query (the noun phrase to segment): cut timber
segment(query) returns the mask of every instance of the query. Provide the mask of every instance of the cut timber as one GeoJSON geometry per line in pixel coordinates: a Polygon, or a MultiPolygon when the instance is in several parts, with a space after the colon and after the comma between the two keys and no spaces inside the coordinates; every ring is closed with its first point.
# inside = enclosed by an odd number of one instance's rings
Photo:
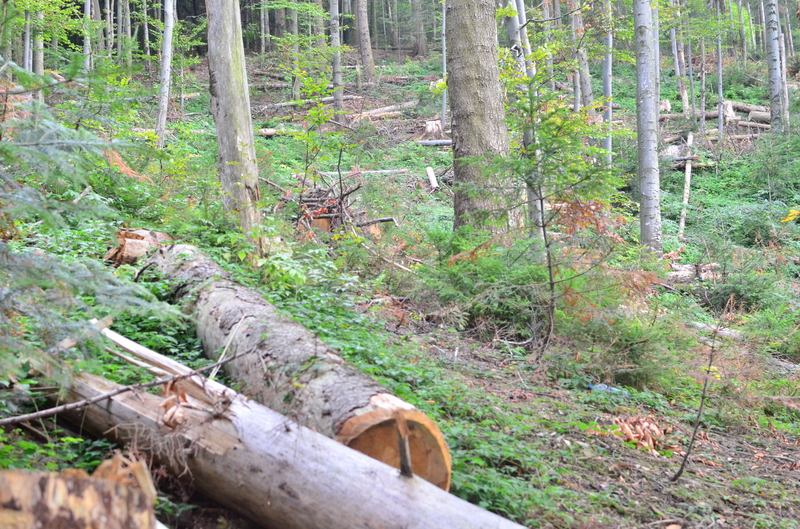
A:
{"type": "Polygon", "coordinates": [[[737,126],[744,128],[754,128],[762,130],[770,130],[772,125],[765,123],[760,123],[749,121],[745,122],[739,122],[737,126]]]}
{"type": "Polygon", "coordinates": [[[289,130],[272,128],[263,128],[258,130],[258,134],[263,137],[270,137],[278,135],[285,135],[290,134],[294,132],[289,130]]]}
{"type": "MultiPolygon", "coordinates": [[[[724,139],[733,140],[744,140],[757,139],[762,136],[759,134],[747,134],[743,135],[727,135],[724,139]]],[[[718,141],[720,136],[710,136],[705,139],[708,141],[718,141]]],[[[698,167],[698,164],[695,164],[695,167],[698,167]]]]}
{"type": "Polygon", "coordinates": [[[372,120],[389,119],[394,119],[402,117],[402,112],[398,111],[391,111],[378,114],[358,114],[350,116],[351,122],[355,122],[364,119],[372,120]]]}
{"type": "MultiPolygon", "coordinates": [[[[295,106],[300,106],[306,104],[321,102],[322,103],[329,103],[334,101],[334,97],[326,97],[315,99],[310,99],[294,101],[290,101],[273,104],[268,104],[260,108],[262,111],[295,106]]],[[[353,100],[362,99],[362,96],[345,95],[342,100],[353,100]]]]}
{"type": "Polygon", "coordinates": [[[100,528],[107,529],[153,529],[157,527],[153,507],[153,497],[140,490],[111,481],[64,473],[60,474],[36,473],[21,471],[1,471],[0,476],[0,526],[4,529],[37,529],[42,528],[75,529],[100,528]]]}
{"type": "Polygon", "coordinates": [[[751,111],[748,116],[748,120],[747,121],[751,122],[755,122],[769,124],[771,120],[771,116],[770,112],[755,111],[751,111]]]}
{"type": "Polygon", "coordinates": [[[431,166],[426,167],[426,173],[432,190],[436,190],[440,188],[434,171],[431,166]]]}
{"type": "Polygon", "coordinates": [[[748,113],[753,111],[760,112],[770,112],[770,107],[766,106],[757,105],[734,101],[730,101],[731,106],[735,111],[748,113]]]}
{"type": "MultiPolygon", "coordinates": [[[[434,527],[468,529],[522,529],[518,525],[457,498],[417,477],[401,477],[398,471],[291,421],[273,411],[229,390],[215,394],[212,387],[209,391],[217,406],[206,409],[185,408],[185,422],[176,428],[167,427],[162,421],[165,399],[147,392],[121,394],[83,410],[70,413],[68,417],[89,432],[113,437],[119,443],[135,444],[139,450],[149,452],[175,475],[179,476],[201,493],[249,518],[262,527],[289,529],[424,529],[434,527]]],[[[65,398],[69,403],[90,398],[117,389],[118,385],[96,376],[83,374],[75,378],[65,398]]],[[[199,390],[209,389],[201,380],[199,390]]]]}
{"type": "Polygon", "coordinates": [[[451,146],[453,142],[451,139],[445,139],[441,140],[422,140],[415,142],[418,144],[424,146],[451,146]]]}
{"type": "Polygon", "coordinates": [[[117,230],[118,246],[110,250],[104,258],[104,261],[111,261],[114,267],[118,267],[125,264],[132,265],[140,258],[144,256],[152,250],[159,247],[164,243],[174,241],[173,237],[165,233],[144,229],[124,229],[117,230]]]}
{"type": "Polygon", "coordinates": [[[215,358],[223,348],[230,354],[253,350],[255,354],[247,355],[228,364],[231,377],[243,386],[243,392],[276,411],[292,416],[302,425],[361,450],[368,455],[399,468],[400,463],[395,434],[387,438],[387,425],[394,425],[396,413],[403,415],[408,423],[414,473],[447,491],[450,483],[450,455],[444,438],[435,423],[412,406],[391,394],[365,374],[345,362],[338,354],[301,325],[282,315],[257,292],[243,287],[229,279],[230,275],[193,246],[176,245],[160,250],[149,259],[146,266],[152,265],[174,283],[174,300],[184,304],[184,310],[196,316],[198,333],[208,357],[215,358]]]}
{"type": "Polygon", "coordinates": [[[442,126],[442,121],[439,119],[435,120],[430,120],[425,122],[425,130],[422,137],[426,139],[445,139],[445,135],[442,126]]]}
{"type": "Polygon", "coordinates": [[[410,101],[402,103],[370,110],[357,115],[364,116],[368,116],[382,114],[388,112],[400,111],[405,109],[414,108],[418,103],[414,101],[410,101]]]}

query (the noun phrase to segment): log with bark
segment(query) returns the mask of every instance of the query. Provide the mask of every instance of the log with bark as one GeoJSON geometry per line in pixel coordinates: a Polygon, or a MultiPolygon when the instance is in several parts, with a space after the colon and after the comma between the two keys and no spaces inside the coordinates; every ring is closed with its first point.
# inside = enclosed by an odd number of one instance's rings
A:
{"type": "MultiPolygon", "coordinates": [[[[520,526],[459,499],[417,477],[403,477],[395,469],[340,444],[220,385],[194,376],[167,398],[144,392],[139,394],[123,393],[81,411],[66,414],[88,432],[109,436],[122,444],[135,444],[138,450],[149,453],[161,464],[203,494],[249,518],[261,527],[290,529],[378,529],[400,527],[415,529],[438,527],[520,529],[520,526]],[[176,406],[181,406],[183,419],[180,424],[165,424],[165,416],[176,406]],[[185,389],[188,394],[181,405],[180,392],[185,389]]],[[[118,389],[119,385],[93,375],[83,374],[75,379],[65,398],[69,403],[90,398],[118,389]]],[[[174,361],[162,358],[160,364],[168,368],[174,361]]]]}
{"type": "MultiPolygon", "coordinates": [[[[260,109],[262,113],[271,110],[288,107],[297,106],[319,102],[324,103],[329,103],[334,101],[334,97],[326,97],[315,99],[310,99],[294,101],[288,101],[280,103],[270,104],[265,105],[260,109]]],[[[363,99],[361,96],[345,95],[342,100],[352,100],[363,99]]]]}
{"type": "Polygon", "coordinates": [[[450,483],[450,454],[440,430],[431,419],[411,405],[391,394],[382,386],[343,360],[339,354],[302,326],[283,315],[257,292],[246,288],[230,280],[230,275],[193,246],[176,245],[157,251],[144,266],[153,266],[174,283],[174,299],[196,317],[198,335],[208,356],[214,359],[223,348],[231,353],[254,350],[255,354],[247,355],[228,364],[228,372],[242,387],[243,392],[276,411],[294,417],[301,424],[375,458],[399,468],[400,460],[396,438],[396,423],[407,422],[414,473],[446,490],[450,483]]]}
{"type": "Polygon", "coordinates": [[[757,105],[734,101],[729,101],[733,109],[739,112],[747,113],[755,111],[758,112],[769,112],[770,108],[767,106],[757,105]]]}
{"type": "Polygon", "coordinates": [[[771,130],[771,125],[767,123],[761,123],[749,121],[738,122],[738,126],[744,128],[753,128],[761,130],[771,130]]]}
{"type": "Polygon", "coordinates": [[[758,111],[751,111],[748,115],[747,121],[768,124],[771,122],[771,113],[767,111],[768,112],[758,111]]]}
{"type": "Polygon", "coordinates": [[[132,229],[122,228],[115,233],[118,239],[118,246],[110,250],[104,257],[104,261],[109,261],[116,267],[126,264],[131,265],[154,248],[159,246],[165,243],[174,241],[173,237],[165,233],[144,229],[132,229]]]}

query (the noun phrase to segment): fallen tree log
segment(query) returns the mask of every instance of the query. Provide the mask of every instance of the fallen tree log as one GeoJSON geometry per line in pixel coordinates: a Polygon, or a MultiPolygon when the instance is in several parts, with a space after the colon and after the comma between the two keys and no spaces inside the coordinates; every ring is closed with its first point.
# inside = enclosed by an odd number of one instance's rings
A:
{"type": "MultiPolygon", "coordinates": [[[[170,427],[164,423],[166,399],[146,392],[121,394],[83,410],[69,413],[67,417],[89,432],[110,437],[120,443],[135,444],[200,492],[249,518],[261,527],[291,529],[378,529],[400,527],[415,529],[438,527],[520,529],[518,525],[466,502],[417,477],[403,477],[393,468],[348,448],[309,429],[299,426],[281,415],[230,390],[218,393],[205,380],[196,381],[198,392],[208,392],[209,409],[184,408],[183,423],[170,427]]],[[[115,390],[119,386],[100,377],[84,374],[75,379],[65,398],[74,402],[115,390]]]]}
{"type": "Polygon", "coordinates": [[[448,146],[452,145],[452,139],[444,139],[440,140],[420,140],[415,143],[424,146],[448,146]]]}
{"type": "Polygon", "coordinates": [[[370,110],[357,114],[350,116],[351,118],[355,118],[369,116],[373,116],[383,114],[389,112],[401,111],[406,109],[413,108],[418,105],[416,101],[410,101],[402,103],[378,108],[370,110]]]}
{"type": "Polygon", "coordinates": [[[744,128],[754,128],[762,130],[771,130],[771,125],[766,123],[761,123],[749,121],[744,122],[739,122],[737,126],[744,128]]]}
{"type": "MultiPolygon", "coordinates": [[[[333,96],[314,99],[310,99],[293,101],[289,101],[273,104],[268,104],[260,108],[262,112],[268,110],[296,106],[318,102],[327,103],[333,102],[334,100],[333,96]]],[[[351,100],[362,99],[362,96],[345,95],[341,97],[344,100],[351,100]]]]}
{"type": "Polygon", "coordinates": [[[153,267],[174,282],[174,300],[196,317],[198,333],[207,356],[214,358],[223,348],[231,353],[255,351],[228,364],[228,372],[241,385],[244,393],[280,413],[294,417],[298,423],[399,469],[400,459],[396,439],[396,425],[402,421],[408,424],[411,455],[415,474],[446,490],[450,483],[450,454],[440,430],[432,420],[411,405],[391,394],[382,386],[354,367],[349,365],[334,351],[301,325],[282,315],[258,293],[231,281],[227,273],[193,246],[176,245],[159,250],[149,258],[144,267],[153,267]]]}
{"type": "Polygon", "coordinates": [[[757,105],[734,101],[729,101],[733,109],[740,112],[747,113],[755,111],[758,112],[769,112],[771,109],[767,106],[757,105]]]}
{"type": "Polygon", "coordinates": [[[751,111],[748,115],[747,121],[752,122],[762,123],[769,124],[771,121],[771,113],[767,111],[768,112],[760,111],[751,111]]]}

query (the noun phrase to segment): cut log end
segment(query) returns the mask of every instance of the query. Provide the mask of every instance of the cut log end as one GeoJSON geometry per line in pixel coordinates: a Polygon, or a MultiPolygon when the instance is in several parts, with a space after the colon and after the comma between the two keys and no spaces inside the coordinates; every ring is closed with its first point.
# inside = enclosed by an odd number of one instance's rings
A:
{"type": "Polygon", "coordinates": [[[379,409],[351,418],[345,422],[336,438],[340,443],[396,468],[401,469],[400,447],[398,440],[398,426],[396,418],[398,414],[405,419],[408,429],[408,442],[411,455],[411,464],[414,474],[445,490],[449,490],[451,475],[451,459],[447,445],[439,428],[427,415],[416,409],[394,410],[379,409]]]}

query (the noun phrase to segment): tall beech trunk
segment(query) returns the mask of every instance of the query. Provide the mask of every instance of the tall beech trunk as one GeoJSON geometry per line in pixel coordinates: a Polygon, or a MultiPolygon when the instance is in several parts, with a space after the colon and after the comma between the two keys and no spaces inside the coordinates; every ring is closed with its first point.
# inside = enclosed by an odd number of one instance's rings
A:
{"type": "Polygon", "coordinates": [[[427,56],[427,41],[424,29],[422,10],[420,0],[411,0],[413,34],[415,39],[414,50],[415,55],[423,57],[427,56]]]}
{"type": "Polygon", "coordinates": [[[170,99],[171,67],[173,51],[172,38],[174,27],[175,0],[164,0],[164,18],[165,16],[162,49],[162,54],[159,99],[158,112],[155,132],[158,137],[157,148],[162,149],[165,143],[165,134],[167,114],[170,99]]]}
{"type": "Polygon", "coordinates": [[[333,0],[329,2],[330,16],[330,39],[332,51],[332,75],[333,87],[334,109],[338,117],[344,112],[343,103],[343,90],[341,60],[341,50],[338,0],[333,0]]]}
{"type": "Polygon", "coordinates": [[[284,8],[280,8],[275,10],[275,37],[280,38],[284,37],[286,32],[286,13],[284,8]]]}
{"type": "Polygon", "coordinates": [[[91,40],[91,14],[92,4],[91,0],[85,0],[84,4],[83,25],[82,32],[83,30],[83,68],[84,72],[88,72],[91,68],[92,51],[91,40]]]}
{"type": "Polygon", "coordinates": [[[231,377],[242,385],[242,391],[273,410],[291,417],[301,424],[386,463],[399,467],[400,462],[394,421],[400,418],[408,424],[412,466],[416,474],[447,490],[450,480],[450,456],[445,442],[437,426],[429,418],[409,404],[392,395],[382,386],[344,360],[301,325],[284,316],[258,293],[230,281],[229,275],[195,248],[187,245],[178,245],[157,251],[147,262],[176,283],[175,300],[183,303],[183,309],[196,317],[198,334],[208,357],[215,358],[226,346],[231,353],[254,352],[228,364],[231,377]]]}
{"type": "Polygon", "coordinates": [[[224,207],[229,213],[238,216],[239,224],[243,232],[254,245],[260,255],[263,251],[261,238],[255,233],[262,216],[258,208],[260,197],[254,135],[250,112],[250,104],[238,0],[206,0],[208,27],[208,55],[210,79],[211,108],[216,127],[219,156],[219,176],[222,187],[224,207]]]}
{"type": "Polygon", "coordinates": [[[508,132],[504,123],[505,114],[498,67],[496,46],[497,38],[494,3],[489,0],[446,0],[447,21],[446,36],[448,44],[447,68],[449,73],[448,84],[452,122],[454,162],[454,229],[470,224],[478,227],[487,220],[496,204],[495,192],[488,189],[491,178],[484,169],[485,164],[468,159],[479,156],[507,155],[509,148],[508,132]]]}
{"type": "Polygon", "coordinates": [[[373,80],[375,76],[375,67],[372,50],[368,14],[367,10],[368,6],[367,0],[357,0],[357,22],[359,34],[360,50],[361,61],[363,68],[363,72],[365,81],[369,82],[373,80]]]}
{"type": "MultiPolygon", "coordinates": [[[[199,492],[251,519],[259,526],[286,529],[419,529],[456,527],[460,529],[522,529],[519,525],[466,502],[417,477],[402,477],[394,468],[350,449],[263,406],[197,376],[198,382],[186,379],[186,385],[193,384],[195,389],[186,393],[201,396],[199,409],[184,408],[186,422],[173,429],[162,423],[164,398],[146,392],[121,394],[83,410],[65,414],[85,431],[110,437],[121,444],[135,444],[138,450],[150,453],[175,476],[179,476],[199,492]]],[[[94,397],[119,388],[117,384],[92,375],[82,375],[74,380],[65,397],[70,402],[94,397]]]]}
{"type": "Polygon", "coordinates": [[[656,96],[655,73],[655,54],[653,48],[653,24],[651,7],[648,0],[634,0],[634,20],[637,80],[637,105],[638,167],[641,199],[640,204],[641,242],[650,253],[659,256],[662,251],[662,236],[660,202],[660,180],[657,148],[658,138],[658,100],[656,96]]]}
{"type": "Polygon", "coordinates": [[[605,29],[604,32],[604,44],[605,48],[602,75],[603,97],[606,101],[603,116],[603,121],[609,133],[604,137],[602,146],[607,152],[605,158],[605,162],[608,167],[611,167],[613,162],[612,141],[612,126],[613,116],[612,103],[613,87],[612,83],[613,77],[613,17],[611,4],[611,0],[604,0],[603,5],[603,12],[605,29]]]}
{"type": "Polygon", "coordinates": [[[150,59],[151,55],[150,48],[149,23],[147,0],[142,0],[141,11],[143,34],[143,44],[145,59],[145,71],[148,76],[151,75],[151,70],[150,59]]]}
{"type": "Polygon", "coordinates": [[[771,120],[772,129],[778,133],[782,132],[782,92],[780,47],[779,36],[778,7],[777,0],[767,0],[765,11],[766,15],[766,24],[765,29],[767,48],[767,61],[770,96],[771,120]]]}

